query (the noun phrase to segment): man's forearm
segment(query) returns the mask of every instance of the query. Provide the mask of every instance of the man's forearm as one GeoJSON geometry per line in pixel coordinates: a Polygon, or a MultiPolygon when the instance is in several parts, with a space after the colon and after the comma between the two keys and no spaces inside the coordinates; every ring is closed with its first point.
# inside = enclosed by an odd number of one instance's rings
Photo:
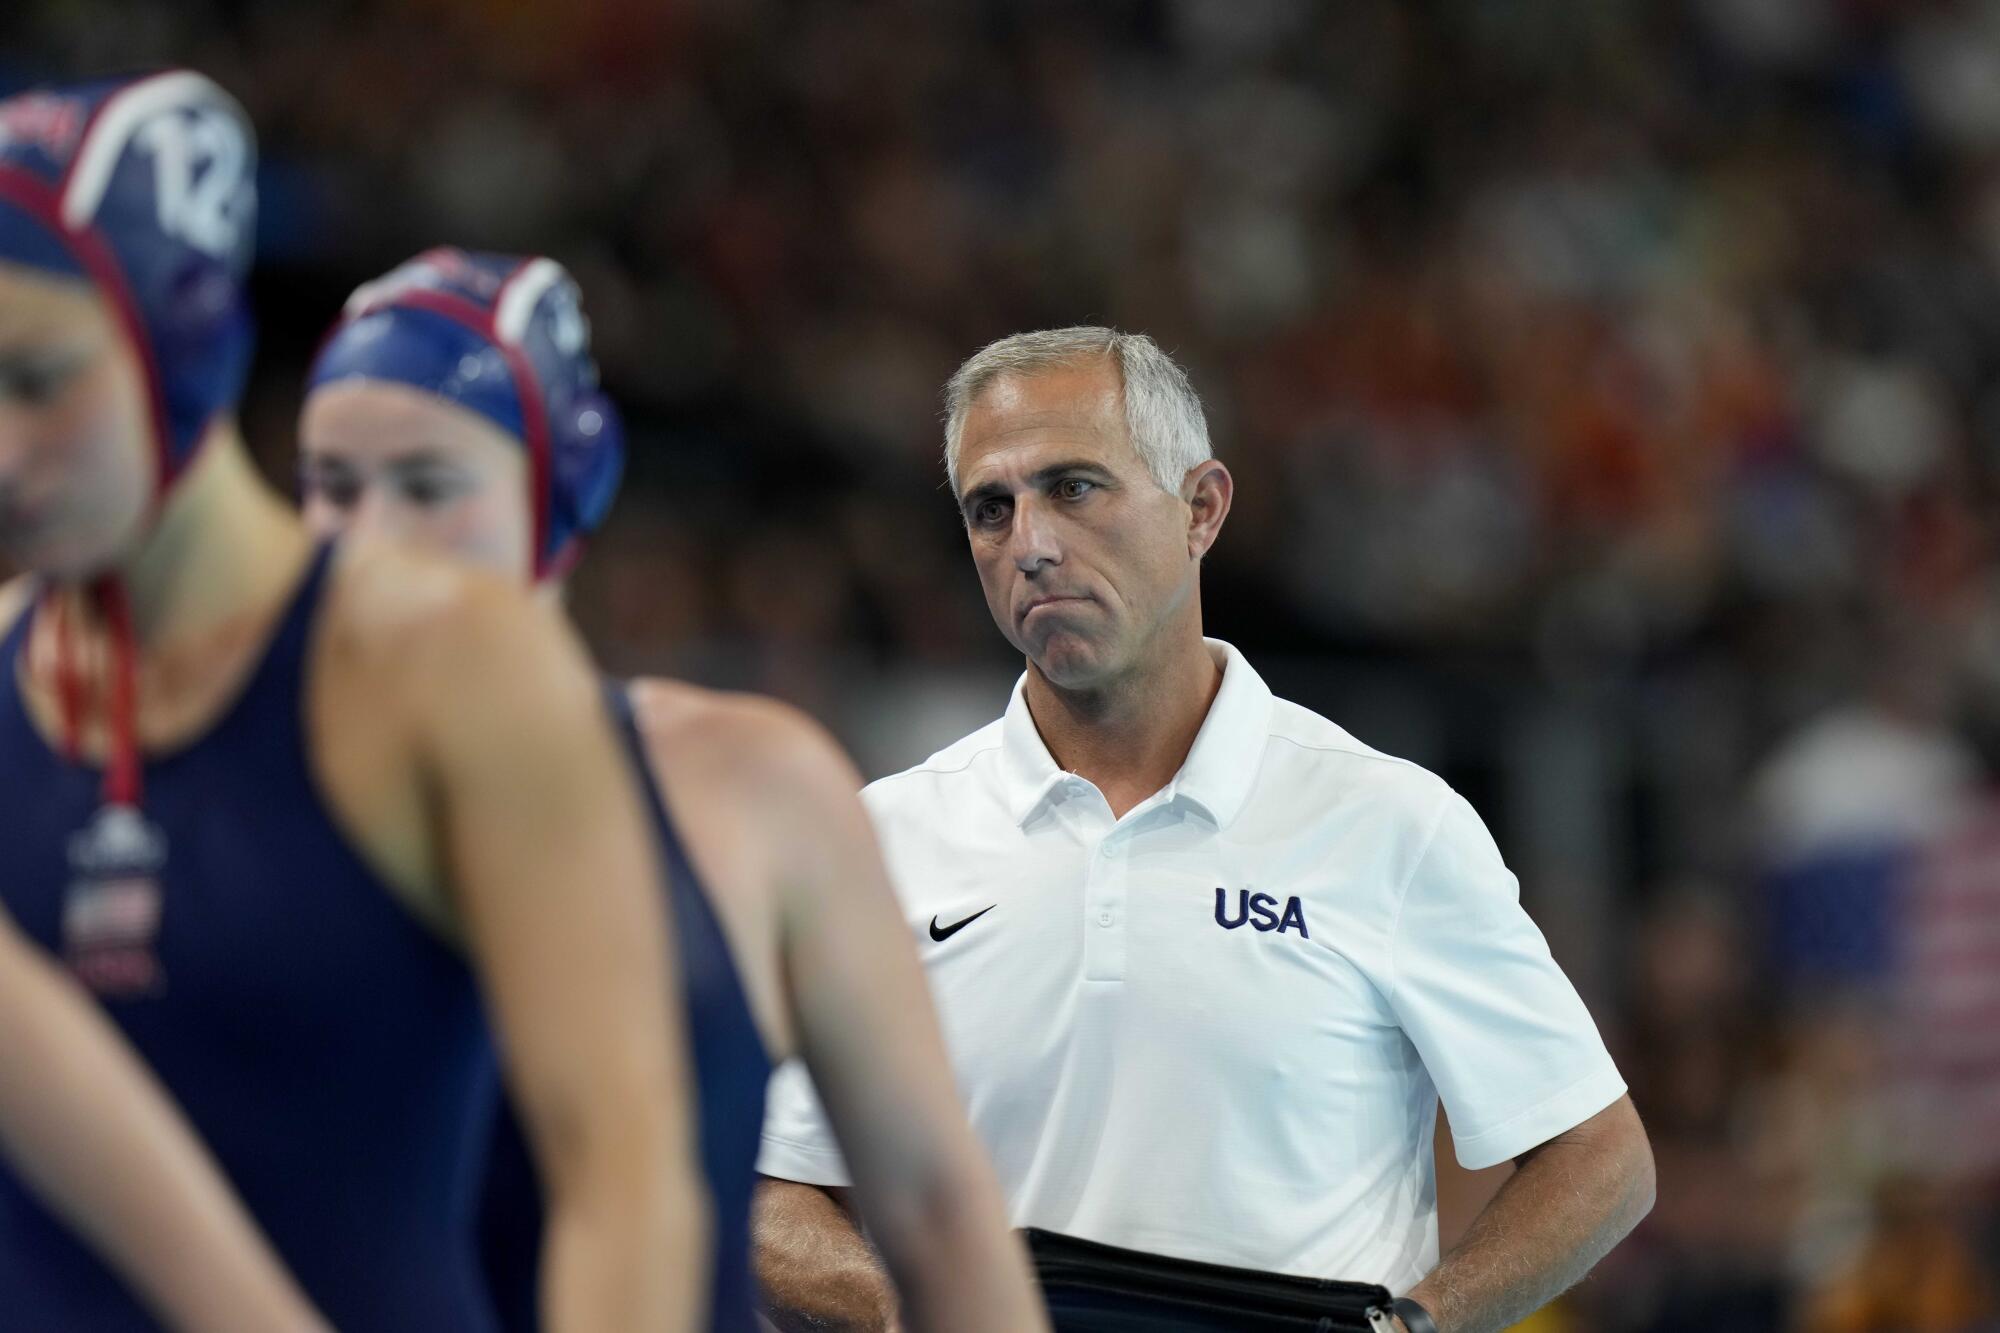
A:
{"type": "Polygon", "coordinates": [[[1630,1101],[1623,1099],[1584,1124],[1523,1156],[1518,1167],[1455,1249],[1408,1294],[1431,1312],[1442,1333],[1490,1333],[1518,1322],[1579,1281],[1651,1208],[1655,1185],[1651,1152],[1630,1101]]]}
{"type": "Polygon", "coordinates": [[[883,1265],[843,1206],[819,1187],[766,1178],[759,1181],[753,1203],[752,1232],[755,1271],[769,1311],[781,1328],[849,1333],[884,1333],[895,1328],[896,1297],[883,1265]]]}

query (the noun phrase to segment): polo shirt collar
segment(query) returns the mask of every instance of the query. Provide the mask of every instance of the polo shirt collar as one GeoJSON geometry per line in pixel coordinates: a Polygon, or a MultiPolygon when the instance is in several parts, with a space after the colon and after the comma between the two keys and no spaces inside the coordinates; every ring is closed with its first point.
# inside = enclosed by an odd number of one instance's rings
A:
{"type": "MultiPolygon", "coordinates": [[[[1168,799],[1184,798],[1202,808],[1219,828],[1230,824],[1248,799],[1268,737],[1273,697],[1267,685],[1233,646],[1215,638],[1203,640],[1223,673],[1219,690],[1181,768],[1167,788],[1168,799]]],[[[1018,679],[1002,722],[1001,763],[1007,808],[1017,825],[1025,825],[1068,777],[1051,756],[1032,718],[1025,696],[1026,673],[1018,679]]]]}
{"type": "Polygon", "coordinates": [[[1025,695],[1027,676],[1025,671],[1015,684],[1002,724],[1001,765],[1006,802],[1010,815],[1017,825],[1024,825],[1062,784],[1068,775],[1055,762],[1033,721],[1025,695]]]}

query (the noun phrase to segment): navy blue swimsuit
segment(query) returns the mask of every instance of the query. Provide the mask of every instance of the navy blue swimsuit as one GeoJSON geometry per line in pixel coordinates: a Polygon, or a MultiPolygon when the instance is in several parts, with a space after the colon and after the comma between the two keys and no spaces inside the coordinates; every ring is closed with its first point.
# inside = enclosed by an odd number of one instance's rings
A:
{"type": "MultiPolygon", "coordinates": [[[[53,953],[76,955],[79,933],[135,931],[158,974],[134,993],[100,994],[106,1009],[178,1100],[310,1296],[340,1330],[431,1333],[492,1328],[494,1318],[472,1244],[476,1190],[497,1096],[493,1054],[469,968],[404,910],[331,822],[312,776],[304,716],[309,639],[327,579],[330,547],[318,552],[242,695],[203,737],[143,763],[144,813],[167,837],[166,861],[156,877],[157,931],[147,928],[146,895],[113,894],[88,913],[78,908],[71,837],[100,807],[100,774],[60,759],[26,716],[17,677],[30,616],[23,614],[0,646],[7,674],[0,697],[0,893],[22,929],[53,953]]],[[[114,1277],[0,1168],[0,1328],[114,1333],[155,1327],[114,1277]]]]}
{"type": "MultiPolygon", "coordinates": [[[[624,682],[606,681],[606,699],[642,778],[666,871],[682,986],[690,1025],[690,1053],[698,1083],[697,1125],[702,1168],[711,1195],[713,1238],[710,1329],[723,1333],[752,1329],[754,1291],[749,1262],[749,1214],[770,1063],[720,924],[688,857],[650,770],[624,682]]],[[[481,1219],[483,1260],[493,1285],[502,1325],[513,1333],[535,1329],[542,1208],[536,1181],[519,1128],[505,1109],[490,1164],[481,1219]]]]}

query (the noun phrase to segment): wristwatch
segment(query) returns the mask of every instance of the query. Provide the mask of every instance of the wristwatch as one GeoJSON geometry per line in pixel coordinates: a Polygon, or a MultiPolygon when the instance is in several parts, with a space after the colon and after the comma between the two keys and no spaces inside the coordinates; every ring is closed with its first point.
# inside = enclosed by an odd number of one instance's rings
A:
{"type": "Polygon", "coordinates": [[[1396,1297],[1390,1304],[1390,1311],[1401,1320],[1410,1333],[1439,1333],[1438,1327],[1429,1312],[1418,1302],[1408,1297],[1396,1297]]]}

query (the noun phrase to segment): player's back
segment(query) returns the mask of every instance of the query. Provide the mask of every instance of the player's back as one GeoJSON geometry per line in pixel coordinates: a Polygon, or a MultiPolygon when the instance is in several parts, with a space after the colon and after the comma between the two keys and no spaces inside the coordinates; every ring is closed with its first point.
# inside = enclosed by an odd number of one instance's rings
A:
{"type": "MultiPolygon", "coordinates": [[[[342,1329],[479,1330],[492,1322],[471,1249],[474,1178],[497,1093],[492,1051],[468,967],[396,902],[327,815],[308,756],[305,693],[313,625],[329,580],[330,552],[322,550],[314,559],[237,699],[200,737],[143,764],[144,816],[165,847],[141,827],[99,823],[100,775],[57,755],[26,714],[16,681],[28,617],[20,617],[0,645],[8,682],[0,701],[0,864],[8,868],[0,893],[26,932],[72,962],[187,1113],[315,1303],[342,1329]]],[[[0,1171],[0,1309],[8,1326],[116,1331],[152,1327],[146,1316],[10,1175],[0,1171]]]]}

